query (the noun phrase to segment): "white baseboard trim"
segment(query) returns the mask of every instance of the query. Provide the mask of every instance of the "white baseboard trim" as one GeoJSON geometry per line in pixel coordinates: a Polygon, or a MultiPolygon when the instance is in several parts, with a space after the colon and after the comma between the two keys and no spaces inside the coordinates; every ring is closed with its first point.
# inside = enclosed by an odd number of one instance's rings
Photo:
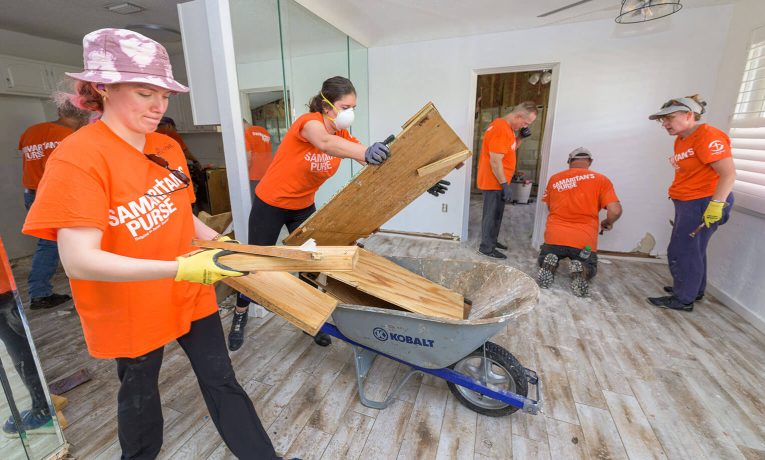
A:
{"type": "Polygon", "coordinates": [[[712,284],[707,284],[707,291],[713,295],[722,303],[730,309],[738,314],[748,321],[753,326],[765,335],[765,319],[759,316],[746,307],[712,284]]]}

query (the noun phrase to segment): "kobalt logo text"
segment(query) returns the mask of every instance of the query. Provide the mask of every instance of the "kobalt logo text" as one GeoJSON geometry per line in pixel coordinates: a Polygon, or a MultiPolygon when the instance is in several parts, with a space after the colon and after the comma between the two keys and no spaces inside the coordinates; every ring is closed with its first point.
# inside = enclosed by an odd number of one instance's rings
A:
{"type": "Polygon", "coordinates": [[[383,329],[378,327],[373,330],[373,334],[377,340],[384,341],[391,340],[408,344],[432,348],[435,341],[432,339],[413,337],[407,335],[392,333],[390,333],[383,329]]]}

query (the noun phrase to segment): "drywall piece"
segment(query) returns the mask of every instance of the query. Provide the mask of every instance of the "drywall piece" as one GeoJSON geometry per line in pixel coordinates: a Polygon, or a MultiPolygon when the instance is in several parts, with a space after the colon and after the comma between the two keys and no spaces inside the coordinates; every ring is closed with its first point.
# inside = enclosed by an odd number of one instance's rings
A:
{"type": "Polygon", "coordinates": [[[324,272],[328,276],[351,286],[363,292],[398,306],[406,310],[430,316],[453,319],[464,319],[465,309],[464,299],[462,295],[413,273],[381,256],[360,248],[357,261],[353,271],[349,272],[324,272]]]}
{"type": "Polygon", "coordinates": [[[366,166],[353,180],[284,240],[285,244],[298,245],[313,237],[320,245],[353,245],[357,239],[368,236],[451,171],[444,163],[423,177],[417,173],[418,169],[430,166],[442,160],[462,154],[469,149],[443,119],[432,103],[428,104],[403,125],[403,130],[390,145],[391,157],[380,166],[366,166]]]}
{"type": "Polygon", "coordinates": [[[242,277],[236,277],[226,278],[223,282],[286,320],[300,329],[315,336],[339,303],[336,299],[293,276],[285,272],[258,272],[242,277]]]}
{"type": "Polygon", "coordinates": [[[278,257],[239,253],[234,253],[226,255],[221,255],[217,258],[217,262],[232,269],[245,272],[262,271],[307,272],[341,271],[346,272],[353,270],[357,260],[359,247],[351,246],[341,246],[337,247],[323,246],[316,249],[318,257],[307,260],[298,260],[278,257]]]}

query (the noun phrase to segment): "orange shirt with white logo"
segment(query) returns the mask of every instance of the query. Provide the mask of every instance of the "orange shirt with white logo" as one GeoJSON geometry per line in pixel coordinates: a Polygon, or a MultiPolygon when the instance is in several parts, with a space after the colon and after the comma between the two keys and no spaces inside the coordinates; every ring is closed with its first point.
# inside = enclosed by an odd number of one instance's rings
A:
{"type": "Polygon", "coordinates": [[[511,182],[516,166],[516,149],[517,147],[516,136],[508,122],[502,118],[497,118],[489,125],[484,136],[478,164],[477,181],[477,187],[482,190],[501,190],[502,187],[491,169],[490,158],[490,153],[503,154],[502,165],[507,182],[511,182]]]}
{"type": "Polygon", "coordinates": [[[4,246],[1,237],[0,240],[0,294],[5,294],[16,289],[14,280],[4,246]]]}
{"type": "Polygon", "coordinates": [[[36,190],[44,171],[46,163],[50,155],[62,140],[74,132],[72,129],[53,122],[45,122],[31,126],[25,131],[19,139],[18,148],[22,153],[23,158],[22,161],[23,175],[22,179],[23,185],[26,189],[36,190]]]}
{"type": "Polygon", "coordinates": [[[724,132],[707,124],[701,124],[691,135],[684,139],[677,137],[674,146],[674,154],[668,159],[675,170],[675,178],[669,189],[669,196],[673,199],[685,201],[712,196],[716,189],[720,177],[709,164],[724,158],[732,158],[730,139],[724,132]]]}
{"type": "Polygon", "coordinates": [[[605,175],[584,168],[572,168],[553,175],[549,180],[542,200],[548,204],[549,209],[544,238],[546,244],[567,246],[575,248],[583,248],[589,245],[594,253],[597,249],[599,226],[599,211],[611,203],[619,201],[612,183],[605,175]]]}
{"type": "MultiPolygon", "coordinates": [[[[143,153],[137,150],[115,134],[105,123],[99,121],[77,131],[63,142],[48,163],[46,172],[23,228],[23,233],[54,241],[60,228],[79,227],[97,228],[102,231],[101,250],[133,258],[170,261],[195,249],[190,245],[195,233],[191,209],[194,198],[193,188],[186,186],[166,169],[147,159],[144,154],[154,153],[167,160],[170,168],[187,171],[185,159],[177,143],[162,134],[148,133],[143,153]]],[[[188,332],[191,322],[217,312],[217,303],[212,286],[186,282],[178,282],[168,279],[128,282],[107,282],[70,279],[72,292],[90,354],[97,358],[136,357],[156,349],[188,332]]]]}
{"type": "MultiPolygon", "coordinates": [[[[254,191],[261,200],[272,206],[284,209],[295,210],[307,208],[313,204],[316,191],[328,179],[336,173],[342,159],[332,156],[318,149],[299,133],[308,121],[314,120],[324,124],[322,113],[311,112],[302,115],[292,124],[279,147],[270,166],[254,191]]],[[[360,142],[346,130],[339,130],[335,135],[356,143],[360,142]]]]}
{"type": "Polygon", "coordinates": [[[249,180],[261,180],[273,159],[270,133],[264,127],[254,125],[245,131],[245,140],[246,150],[251,153],[251,158],[249,168],[249,180]]]}

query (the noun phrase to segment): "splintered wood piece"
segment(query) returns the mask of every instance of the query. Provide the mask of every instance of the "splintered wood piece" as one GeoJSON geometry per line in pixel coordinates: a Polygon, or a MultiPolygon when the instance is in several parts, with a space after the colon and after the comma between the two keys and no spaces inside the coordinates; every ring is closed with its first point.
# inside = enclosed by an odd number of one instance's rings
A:
{"type": "Polygon", "coordinates": [[[433,105],[429,103],[405,124],[403,130],[389,146],[391,153],[389,159],[379,166],[367,166],[347,185],[284,240],[285,244],[298,245],[313,237],[319,245],[351,245],[358,239],[370,235],[450,172],[449,167],[440,167],[425,176],[418,175],[417,170],[466,151],[467,147],[444,120],[433,105]]]}
{"type": "Polygon", "coordinates": [[[473,153],[468,150],[463,151],[442,159],[417,169],[418,176],[426,176],[438,172],[447,168],[450,170],[470,157],[473,153]]]}
{"type": "Polygon", "coordinates": [[[248,272],[257,271],[313,272],[332,271],[352,271],[355,265],[359,248],[352,246],[342,246],[336,247],[324,246],[316,249],[320,257],[316,259],[306,260],[298,260],[267,256],[235,253],[218,257],[217,262],[235,270],[248,272]]]}
{"type": "Polygon", "coordinates": [[[194,239],[191,245],[203,248],[214,249],[222,249],[229,250],[234,252],[277,257],[288,259],[301,260],[310,260],[315,258],[314,253],[309,251],[302,250],[294,247],[249,245],[218,241],[209,241],[194,239]]]}
{"type": "Polygon", "coordinates": [[[389,309],[400,311],[405,310],[396,305],[374,296],[366,293],[356,288],[320,273],[318,277],[312,277],[308,274],[302,273],[301,277],[321,288],[328,294],[337,299],[342,303],[347,304],[389,309]]]}
{"type": "Polygon", "coordinates": [[[217,232],[222,234],[228,227],[231,223],[233,218],[231,212],[226,212],[219,214],[215,215],[211,215],[204,211],[200,211],[197,217],[206,225],[217,232]]]}
{"type": "Polygon", "coordinates": [[[352,272],[325,272],[328,276],[374,296],[396,305],[406,310],[430,316],[453,319],[463,319],[464,311],[464,299],[462,295],[415,274],[376,254],[360,248],[356,265],[352,272]]]}
{"type": "Polygon", "coordinates": [[[326,321],[337,306],[337,300],[293,276],[285,272],[258,272],[242,277],[232,277],[224,279],[223,282],[286,320],[300,329],[312,335],[316,335],[321,327],[326,321]]]}

